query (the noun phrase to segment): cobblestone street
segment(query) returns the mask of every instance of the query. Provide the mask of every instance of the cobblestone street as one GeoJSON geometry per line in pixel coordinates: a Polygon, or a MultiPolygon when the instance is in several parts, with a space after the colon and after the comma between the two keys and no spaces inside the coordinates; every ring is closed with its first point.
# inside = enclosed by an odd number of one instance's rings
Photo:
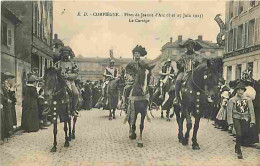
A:
{"type": "MultiPolygon", "coordinates": [[[[136,146],[136,141],[133,141],[128,138],[128,124],[123,124],[124,114],[120,117],[120,111],[116,111],[116,120],[108,121],[108,111],[104,111],[93,109],[91,111],[81,111],[76,126],[76,139],[70,142],[70,147],[64,147],[64,139],[63,124],[59,124],[58,134],[57,138],[58,144],[56,153],[51,153],[50,150],[53,141],[52,130],[52,125],[48,129],[33,133],[18,133],[12,137],[9,141],[0,146],[1,166],[7,166],[11,165],[16,166],[23,165],[27,166],[34,165],[76,166],[93,165],[97,165],[101,166],[106,165],[112,166],[123,165],[127,166],[142,165],[148,166],[153,165],[210,165],[219,165],[223,166],[228,165],[248,165],[252,166],[260,165],[260,151],[254,148],[242,148],[244,159],[238,160],[234,151],[234,145],[233,138],[226,132],[215,129],[212,125],[212,122],[205,119],[201,119],[200,128],[198,134],[198,142],[201,146],[201,150],[197,151],[192,150],[190,141],[188,146],[184,146],[178,142],[177,135],[177,126],[175,116],[172,118],[171,122],[167,122],[166,119],[160,119],[160,111],[153,111],[155,118],[151,118],[151,124],[146,119],[143,137],[144,147],[140,148],[136,146]]],[[[139,130],[140,117],[138,117],[137,125],[139,130]]]]}

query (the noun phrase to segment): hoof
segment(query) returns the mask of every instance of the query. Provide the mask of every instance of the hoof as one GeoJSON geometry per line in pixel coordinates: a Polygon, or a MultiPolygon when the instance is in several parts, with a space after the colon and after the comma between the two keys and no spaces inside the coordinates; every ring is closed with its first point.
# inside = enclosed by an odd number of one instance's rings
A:
{"type": "Polygon", "coordinates": [[[69,142],[67,140],[64,145],[64,147],[69,147],[69,142]]]}
{"type": "Polygon", "coordinates": [[[171,119],[167,118],[167,121],[170,122],[170,120],[171,119]]]}
{"type": "Polygon", "coordinates": [[[50,151],[51,152],[56,152],[57,148],[56,147],[52,147],[50,151]]]}
{"type": "Polygon", "coordinates": [[[75,134],[74,134],[70,137],[73,139],[75,139],[75,134]]]}
{"type": "Polygon", "coordinates": [[[112,120],[111,116],[110,118],[109,116],[109,120],[112,120]]]}
{"type": "Polygon", "coordinates": [[[72,140],[72,136],[69,136],[68,139],[70,142],[72,140]]]}
{"type": "Polygon", "coordinates": [[[116,119],[116,117],[113,117],[113,119],[116,119]]]}
{"type": "Polygon", "coordinates": [[[132,140],[136,139],[136,134],[134,133],[135,134],[132,134],[128,137],[132,140]]]}
{"type": "Polygon", "coordinates": [[[171,118],[175,115],[173,114],[171,114],[170,117],[171,118]]]}
{"type": "Polygon", "coordinates": [[[194,150],[200,150],[200,146],[198,145],[193,145],[192,148],[194,150]]]}
{"type": "Polygon", "coordinates": [[[137,142],[137,147],[143,147],[143,143],[141,142],[137,142]]]}
{"type": "Polygon", "coordinates": [[[184,139],[186,138],[182,139],[182,145],[186,146],[187,144],[188,146],[188,139],[184,139]]]}

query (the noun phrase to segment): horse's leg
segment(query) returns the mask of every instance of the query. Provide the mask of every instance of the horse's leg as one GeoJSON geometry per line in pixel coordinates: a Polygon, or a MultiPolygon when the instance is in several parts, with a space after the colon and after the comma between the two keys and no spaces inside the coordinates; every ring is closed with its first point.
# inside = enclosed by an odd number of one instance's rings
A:
{"type": "Polygon", "coordinates": [[[65,138],[65,142],[64,147],[69,147],[69,139],[67,131],[68,131],[68,122],[67,119],[64,123],[64,128],[65,138]]]}
{"type": "Polygon", "coordinates": [[[170,121],[170,117],[169,116],[170,112],[170,108],[168,108],[166,112],[166,115],[167,121],[170,121]]]}
{"type": "Polygon", "coordinates": [[[179,127],[178,130],[178,135],[179,143],[182,143],[183,139],[183,126],[184,118],[185,118],[183,114],[181,112],[181,116],[180,114],[179,116],[179,121],[177,117],[178,117],[177,115],[176,115],[178,126],[179,127]]]}
{"type": "Polygon", "coordinates": [[[182,144],[184,145],[188,145],[189,138],[189,134],[192,127],[191,117],[187,109],[187,107],[184,111],[186,119],[186,126],[187,130],[185,134],[185,138],[183,140],[182,144]]]}
{"type": "Polygon", "coordinates": [[[72,135],[72,139],[75,139],[75,125],[77,120],[77,116],[74,116],[73,119],[73,124],[72,135]]]}
{"type": "Polygon", "coordinates": [[[53,147],[51,148],[51,152],[56,152],[56,151],[57,147],[56,149],[57,143],[57,138],[56,140],[57,132],[57,120],[54,120],[53,125],[53,134],[54,138],[53,147]]]}
{"type": "Polygon", "coordinates": [[[159,106],[161,113],[161,118],[164,118],[163,112],[162,105],[159,106]]]}
{"type": "Polygon", "coordinates": [[[136,129],[136,125],[137,113],[135,113],[134,121],[132,125],[130,120],[131,130],[131,132],[129,137],[131,138],[129,139],[136,139],[136,132],[135,134],[136,129]]]}
{"type": "Polygon", "coordinates": [[[144,128],[144,120],[147,113],[148,112],[142,112],[141,115],[140,130],[140,134],[137,142],[137,146],[139,147],[143,147],[142,137],[142,133],[144,128]]]}
{"type": "Polygon", "coordinates": [[[195,150],[199,150],[200,148],[199,144],[197,142],[197,134],[199,127],[200,119],[199,115],[196,115],[195,118],[195,122],[193,131],[192,144],[192,148],[195,150]]]}
{"type": "Polygon", "coordinates": [[[69,140],[70,142],[72,138],[71,127],[71,115],[68,120],[69,134],[69,140]]]}
{"type": "Polygon", "coordinates": [[[112,120],[112,113],[110,108],[109,111],[109,120],[112,120]]]}
{"type": "Polygon", "coordinates": [[[114,107],[113,109],[113,119],[116,119],[115,114],[116,109],[114,107]]]}

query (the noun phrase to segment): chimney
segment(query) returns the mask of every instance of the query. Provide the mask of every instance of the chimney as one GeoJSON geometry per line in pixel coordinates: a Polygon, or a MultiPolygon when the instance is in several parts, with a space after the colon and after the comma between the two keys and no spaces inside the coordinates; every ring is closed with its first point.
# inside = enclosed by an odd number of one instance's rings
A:
{"type": "Polygon", "coordinates": [[[202,41],[203,37],[202,35],[199,35],[198,38],[199,41],[202,41]]]}
{"type": "Polygon", "coordinates": [[[178,42],[181,43],[182,41],[182,35],[179,35],[178,38],[178,42]]]}
{"type": "Polygon", "coordinates": [[[54,34],[54,39],[58,40],[56,39],[58,39],[58,35],[56,34],[54,34]]]}
{"type": "Polygon", "coordinates": [[[172,43],[172,39],[174,38],[170,37],[170,43],[172,43]]]}

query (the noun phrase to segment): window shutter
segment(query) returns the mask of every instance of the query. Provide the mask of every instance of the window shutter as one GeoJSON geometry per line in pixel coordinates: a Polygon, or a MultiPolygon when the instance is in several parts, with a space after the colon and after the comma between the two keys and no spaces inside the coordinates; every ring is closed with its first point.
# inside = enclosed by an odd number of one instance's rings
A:
{"type": "Polygon", "coordinates": [[[11,29],[8,29],[7,32],[7,45],[10,47],[12,44],[12,33],[11,29]]]}
{"type": "Polygon", "coordinates": [[[257,42],[258,34],[258,25],[257,20],[259,19],[255,18],[254,32],[252,33],[254,33],[253,36],[253,44],[254,46],[257,42]]]}

